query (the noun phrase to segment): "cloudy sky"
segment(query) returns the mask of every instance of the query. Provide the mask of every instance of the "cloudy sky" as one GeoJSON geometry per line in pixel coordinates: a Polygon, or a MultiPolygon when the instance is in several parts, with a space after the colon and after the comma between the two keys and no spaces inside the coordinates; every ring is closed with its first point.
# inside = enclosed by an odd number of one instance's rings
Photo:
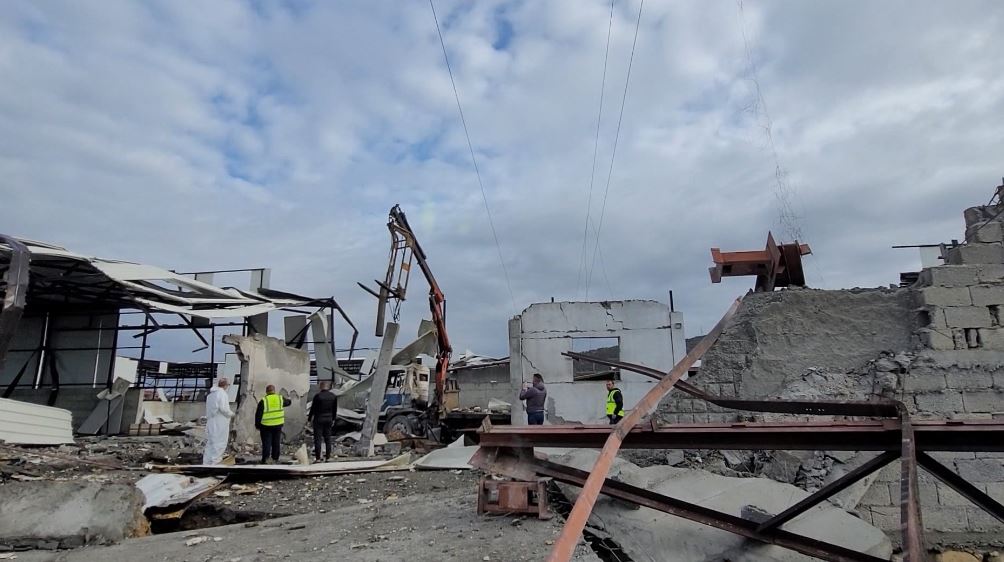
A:
{"type": "MultiPolygon", "coordinates": [[[[0,21],[0,232],[56,243],[80,252],[186,270],[271,266],[273,288],[339,299],[363,330],[362,345],[371,345],[376,302],[355,285],[382,276],[388,251],[387,210],[397,202],[406,210],[447,296],[450,332],[458,351],[505,355],[507,319],[531,303],[555,299],[675,298],[690,337],[709,328],[751,279],[708,282],[709,248],[761,248],[768,230],[787,240],[798,230],[815,251],[806,268],[812,287],[881,286],[918,267],[917,254],[889,246],[962,238],[962,208],[985,202],[1004,174],[1004,62],[999,32],[1004,26],[1004,5],[999,2],[841,1],[712,2],[651,0],[644,3],[613,167],[611,158],[639,10],[639,0],[607,1],[435,1],[437,11],[508,275],[505,280],[428,2],[199,1],[5,2],[0,21]],[[609,25],[610,41],[595,173],[591,170],[609,25]],[[581,263],[590,198],[587,258],[588,293],[581,263]],[[780,186],[774,175],[778,161],[787,175],[780,186]],[[779,220],[783,208],[794,210],[796,220],[779,220]]],[[[404,312],[405,334],[425,310],[424,283],[414,278],[404,312]]]]}

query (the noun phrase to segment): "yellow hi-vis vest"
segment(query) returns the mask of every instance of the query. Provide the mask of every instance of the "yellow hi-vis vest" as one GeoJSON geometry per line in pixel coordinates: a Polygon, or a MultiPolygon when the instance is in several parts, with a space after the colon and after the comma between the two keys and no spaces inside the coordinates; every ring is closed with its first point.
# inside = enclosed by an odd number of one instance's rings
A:
{"type": "Polygon", "coordinates": [[[277,394],[268,394],[261,400],[264,404],[261,422],[261,426],[278,426],[284,424],[284,418],[283,397],[277,394]]]}
{"type": "MultiPolygon", "coordinates": [[[[614,415],[617,408],[614,398],[615,393],[620,392],[620,390],[615,388],[609,391],[607,396],[606,405],[606,415],[614,415]]],[[[621,413],[623,415],[623,409],[621,413]]]]}

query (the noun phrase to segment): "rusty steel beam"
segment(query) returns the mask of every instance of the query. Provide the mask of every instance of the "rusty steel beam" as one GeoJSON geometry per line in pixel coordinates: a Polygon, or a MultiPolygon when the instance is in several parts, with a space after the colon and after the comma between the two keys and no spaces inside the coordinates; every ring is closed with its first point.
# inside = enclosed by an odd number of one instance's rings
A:
{"type": "Polygon", "coordinates": [[[901,517],[902,545],[904,562],[922,562],[927,554],[924,549],[923,528],[919,497],[919,484],[917,474],[917,446],[915,433],[908,413],[904,406],[901,418],[901,517]]]}
{"type": "Polygon", "coordinates": [[[751,251],[722,252],[719,248],[711,248],[712,260],[714,264],[709,270],[712,283],[720,283],[723,277],[732,276],[756,276],[755,290],[769,292],[778,287],[797,286],[805,286],[805,279],[802,263],[802,255],[812,254],[809,245],[797,242],[778,245],[769,231],[765,250],[751,251]]]}
{"type": "Polygon", "coordinates": [[[948,468],[929,455],[923,452],[917,452],[917,459],[919,466],[923,468],[937,478],[982,509],[1004,523],[1004,506],[948,468]]]}
{"type": "MultiPolygon", "coordinates": [[[[600,491],[604,494],[627,502],[656,510],[736,534],[762,543],[775,545],[817,558],[833,562],[878,562],[886,559],[852,550],[845,547],[783,530],[776,530],[770,533],[758,532],[756,522],[667,496],[604,477],[600,491]]],[[[591,473],[540,459],[523,463],[529,464],[538,475],[550,477],[555,480],[585,488],[595,472],[591,473]]]]}
{"type": "Polygon", "coordinates": [[[836,480],[777,515],[761,524],[756,530],[761,533],[768,533],[815,506],[837,493],[847,488],[872,473],[882,468],[899,457],[895,451],[887,451],[875,457],[836,480]]]}
{"type": "MultiPolygon", "coordinates": [[[[775,450],[804,450],[897,451],[901,448],[900,422],[896,420],[872,420],[872,421],[768,423],[679,424],[663,427],[648,425],[634,427],[625,433],[622,444],[624,448],[775,450]]],[[[513,447],[518,448],[547,447],[600,448],[613,431],[612,425],[546,425],[542,426],[493,426],[479,431],[480,444],[485,447],[513,447]]],[[[912,423],[919,451],[1004,452],[1004,423],[989,421],[925,421],[912,423]]]]}
{"type": "Polygon", "coordinates": [[[26,246],[18,240],[0,233],[0,243],[10,247],[9,265],[3,277],[4,285],[4,296],[0,310],[0,369],[4,364],[7,351],[24,311],[29,286],[30,262],[30,252],[26,246]]]}
{"type": "Polygon", "coordinates": [[[673,386],[711,346],[715,342],[738,309],[741,301],[737,299],[710,332],[681,360],[674,367],[667,376],[649,390],[628,414],[613,427],[581,492],[566,522],[547,559],[550,562],[568,562],[572,557],[588,518],[595,503],[618,450],[628,432],[645,417],[654,411],[663,397],[672,390],[673,386]]]}

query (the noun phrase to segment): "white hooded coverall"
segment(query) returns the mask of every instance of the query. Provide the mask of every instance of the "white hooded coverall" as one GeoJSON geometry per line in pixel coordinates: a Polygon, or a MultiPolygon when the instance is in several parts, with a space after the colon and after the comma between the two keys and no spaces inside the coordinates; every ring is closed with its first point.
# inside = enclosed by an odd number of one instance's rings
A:
{"type": "Polygon", "coordinates": [[[203,458],[203,464],[209,465],[221,463],[225,451],[228,443],[230,419],[234,415],[229,406],[229,400],[227,391],[215,385],[208,394],[206,404],[206,415],[207,419],[206,434],[207,438],[203,458]]]}

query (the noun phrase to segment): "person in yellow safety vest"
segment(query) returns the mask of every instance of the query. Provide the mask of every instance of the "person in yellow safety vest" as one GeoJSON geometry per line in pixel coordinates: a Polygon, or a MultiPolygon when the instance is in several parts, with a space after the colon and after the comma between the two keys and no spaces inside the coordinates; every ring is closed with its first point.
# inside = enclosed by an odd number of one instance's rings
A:
{"type": "Polygon", "coordinates": [[[623,405],[623,398],[621,390],[616,387],[614,381],[606,381],[607,397],[605,407],[605,412],[611,424],[616,424],[622,419],[624,411],[623,405]]]}
{"type": "Polygon", "coordinates": [[[291,405],[291,400],[276,394],[274,385],[267,385],[266,394],[258,403],[255,415],[255,427],[259,430],[262,444],[262,453],[261,464],[266,464],[271,456],[273,463],[277,463],[280,456],[281,439],[284,420],[284,407],[291,405]]]}

